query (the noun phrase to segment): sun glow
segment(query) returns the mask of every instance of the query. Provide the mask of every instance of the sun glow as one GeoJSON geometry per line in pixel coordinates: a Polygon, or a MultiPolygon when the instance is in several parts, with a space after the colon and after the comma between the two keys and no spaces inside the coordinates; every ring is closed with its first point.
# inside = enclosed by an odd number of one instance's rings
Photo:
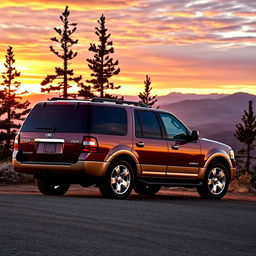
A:
{"type": "MultiPolygon", "coordinates": [[[[157,6],[155,0],[144,2],[139,0],[131,1],[112,1],[104,0],[99,2],[95,0],[78,0],[70,4],[71,20],[78,23],[78,29],[72,37],[79,39],[79,43],[73,50],[79,53],[70,66],[77,75],[82,75],[84,83],[90,76],[90,71],[85,60],[92,55],[88,51],[89,43],[96,42],[95,27],[99,17],[103,12],[107,19],[107,25],[113,41],[115,50],[114,59],[118,59],[121,70],[120,74],[111,80],[117,85],[121,85],[121,89],[113,92],[117,94],[136,95],[143,90],[145,77],[147,74],[152,78],[153,94],[163,95],[173,91],[187,93],[230,93],[241,91],[256,94],[255,69],[255,58],[253,53],[256,49],[255,25],[256,19],[255,15],[256,10],[244,2],[239,4],[239,12],[227,11],[229,5],[224,1],[221,9],[214,10],[214,1],[201,0],[197,1],[175,1],[171,3],[161,0],[157,1],[157,6]]],[[[62,65],[61,61],[49,51],[49,47],[52,43],[49,38],[55,36],[54,27],[61,24],[59,17],[65,6],[62,1],[58,0],[49,1],[43,0],[24,1],[10,0],[0,2],[0,13],[2,21],[0,27],[1,36],[0,53],[0,73],[4,72],[5,53],[8,46],[12,44],[16,60],[15,66],[22,76],[16,79],[22,83],[20,91],[27,90],[31,93],[40,93],[40,84],[46,75],[54,73],[54,68],[62,65]]],[[[79,88],[73,88],[72,92],[76,92],[79,88]]]]}

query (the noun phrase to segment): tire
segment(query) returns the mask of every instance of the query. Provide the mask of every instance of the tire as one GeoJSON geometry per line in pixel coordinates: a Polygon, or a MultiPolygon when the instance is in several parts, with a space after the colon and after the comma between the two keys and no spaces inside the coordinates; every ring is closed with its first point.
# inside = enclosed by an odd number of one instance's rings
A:
{"type": "Polygon", "coordinates": [[[209,199],[221,199],[226,193],[228,188],[229,182],[229,176],[227,168],[222,164],[220,163],[215,162],[215,163],[210,164],[206,171],[205,176],[203,181],[203,185],[202,185],[196,188],[199,194],[202,198],[209,199]]]}
{"type": "Polygon", "coordinates": [[[144,195],[153,196],[157,193],[158,193],[161,188],[161,186],[159,185],[149,185],[139,182],[134,185],[134,190],[137,194],[144,195]]]}
{"type": "Polygon", "coordinates": [[[107,198],[126,199],[130,194],[132,190],[134,181],[134,171],[131,165],[128,161],[120,159],[111,164],[110,165],[108,169],[106,174],[99,184],[99,189],[102,195],[107,198]]]}
{"type": "Polygon", "coordinates": [[[60,196],[65,194],[68,190],[70,186],[70,184],[53,184],[44,180],[38,179],[36,179],[36,183],[39,190],[42,194],[47,195],[56,195],[60,196]]]}

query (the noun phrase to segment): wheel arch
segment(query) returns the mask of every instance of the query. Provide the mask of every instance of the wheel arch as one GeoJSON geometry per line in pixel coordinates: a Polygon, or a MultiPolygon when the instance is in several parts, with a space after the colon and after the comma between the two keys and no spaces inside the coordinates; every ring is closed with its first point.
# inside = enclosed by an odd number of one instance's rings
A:
{"type": "Polygon", "coordinates": [[[205,175],[205,173],[209,165],[215,162],[217,162],[223,164],[226,168],[228,172],[229,178],[231,177],[231,172],[232,164],[230,160],[224,155],[219,153],[215,154],[208,158],[206,162],[205,163],[204,168],[202,168],[203,170],[203,176],[201,172],[201,179],[203,179],[205,175]]]}
{"type": "Polygon", "coordinates": [[[110,164],[118,160],[123,159],[129,162],[132,166],[134,170],[134,173],[135,177],[140,176],[141,170],[140,165],[136,157],[130,152],[129,151],[127,152],[122,151],[117,153],[117,152],[110,158],[108,160],[110,164]]]}

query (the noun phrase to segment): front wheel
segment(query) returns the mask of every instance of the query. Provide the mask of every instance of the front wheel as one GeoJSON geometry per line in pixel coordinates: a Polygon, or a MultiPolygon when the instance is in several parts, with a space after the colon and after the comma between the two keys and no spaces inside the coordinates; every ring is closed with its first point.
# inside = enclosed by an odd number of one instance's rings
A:
{"type": "Polygon", "coordinates": [[[133,169],[130,163],[125,160],[119,160],[110,165],[106,174],[99,184],[99,188],[101,193],[104,197],[111,198],[125,199],[129,196],[133,187],[134,174],[133,169]]]}
{"type": "Polygon", "coordinates": [[[60,196],[65,194],[68,190],[70,186],[70,184],[56,184],[46,181],[47,180],[36,179],[36,183],[39,190],[42,194],[47,195],[58,195],[60,196]]]}
{"type": "Polygon", "coordinates": [[[215,199],[221,199],[226,193],[228,188],[229,182],[229,177],[227,169],[223,164],[219,163],[212,163],[214,164],[210,164],[206,171],[205,176],[203,181],[203,185],[202,185],[196,188],[199,194],[202,198],[215,199]]]}

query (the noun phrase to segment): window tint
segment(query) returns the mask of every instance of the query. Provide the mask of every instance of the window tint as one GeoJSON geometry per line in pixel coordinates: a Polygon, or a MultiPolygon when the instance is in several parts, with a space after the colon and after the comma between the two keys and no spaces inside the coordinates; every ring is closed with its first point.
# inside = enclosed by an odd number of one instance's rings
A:
{"type": "Polygon", "coordinates": [[[187,130],[185,126],[177,119],[173,116],[169,114],[164,113],[160,113],[160,116],[164,124],[165,128],[167,132],[168,138],[175,139],[185,139],[187,136],[187,130]]]}
{"type": "Polygon", "coordinates": [[[155,112],[147,111],[136,111],[135,113],[135,118],[136,136],[138,137],[157,138],[162,138],[160,126],[155,112]],[[140,124],[141,126],[141,131],[139,128],[140,124]],[[136,116],[137,114],[138,116],[137,118],[136,116]]]}
{"type": "Polygon", "coordinates": [[[141,124],[139,119],[138,112],[136,111],[134,112],[135,122],[135,131],[136,137],[142,137],[142,131],[141,124]]]}
{"type": "Polygon", "coordinates": [[[28,116],[23,125],[21,131],[28,132],[54,132],[52,131],[65,133],[68,132],[77,133],[88,132],[88,105],[64,104],[66,105],[56,104],[46,104],[40,103],[35,106],[28,116]]]}
{"type": "Polygon", "coordinates": [[[127,132],[127,117],[126,110],[122,108],[113,107],[93,106],[92,109],[92,123],[91,132],[94,133],[104,134],[117,135],[125,135],[127,132]]]}

